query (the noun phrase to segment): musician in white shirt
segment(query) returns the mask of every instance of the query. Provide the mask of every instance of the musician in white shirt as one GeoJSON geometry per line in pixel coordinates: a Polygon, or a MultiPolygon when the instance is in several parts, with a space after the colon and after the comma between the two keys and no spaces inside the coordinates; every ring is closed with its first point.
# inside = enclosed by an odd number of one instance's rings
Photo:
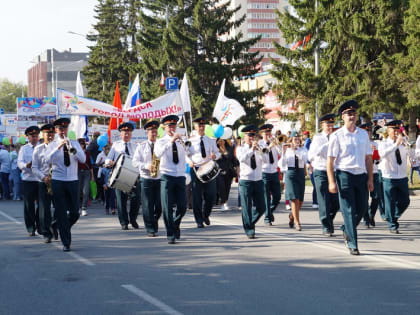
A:
{"type": "Polygon", "coordinates": [[[36,126],[30,126],[25,130],[25,134],[28,138],[28,143],[21,148],[19,152],[17,165],[22,172],[23,193],[24,199],[24,218],[26,229],[30,236],[35,236],[35,230],[37,230],[39,234],[42,234],[42,230],[39,221],[39,213],[35,206],[35,202],[38,196],[38,183],[39,179],[32,173],[32,157],[35,146],[38,144],[39,136],[39,128],[36,126]]]}
{"type": "Polygon", "coordinates": [[[319,217],[321,222],[323,235],[330,237],[333,236],[334,230],[334,225],[333,221],[337,212],[339,209],[338,193],[331,194],[328,190],[327,161],[327,155],[329,142],[329,138],[333,131],[334,125],[335,114],[326,114],[319,119],[322,127],[322,132],[314,135],[308,154],[308,160],[313,167],[314,181],[318,203],[319,217]]]}
{"type": "Polygon", "coordinates": [[[340,207],[344,220],[344,224],[341,228],[343,232],[345,243],[351,255],[360,255],[357,242],[357,232],[356,228],[359,223],[368,209],[368,192],[373,190],[372,157],[372,150],[369,137],[365,130],[356,127],[357,116],[356,111],[358,104],[355,100],[349,100],[342,104],[339,109],[339,113],[344,122],[344,126],[339,129],[330,136],[328,152],[327,169],[329,188],[330,193],[339,193],[340,207]]]}
{"type": "MultiPolygon", "coordinates": [[[[128,194],[119,189],[115,189],[119,221],[123,230],[128,230],[128,224],[130,223],[134,229],[140,229],[137,221],[140,205],[140,189],[141,191],[140,183],[137,183],[132,192],[128,194]],[[127,212],[127,202],[130,198],[130,213],[127,212]]],[[[114,165],[120,155],[123,154],[131,158],[134,156],[135,146],[131,141],[132,133],[134,127],[132,123],[127,122],[119,125],[118,129],[120,133],[121,140],[115,141],[112,145],[111,149],[106,159],[105,164],[110,166],[114,165]]]]}
{"type": "Polygon", "coordinates": [[[36,146],[33,153],[32,168],[32,172],[38,179],[38,200],[40,224],[43,234],[45,243],[50,243],[53,236],[58,239],[56,220],[52,218],[51,208],[52,196],[51,184],[50,164],[46,162],[45,153],[48,146],[54,139],[55,131],[53,124],[45,124],[40,129],[44,142],[36,146]]]}
{"type": "Polygon", "coordinates": [[[259,219],[265,212],[264,185],[262,179],[262,166],[264,162],[266,163],[268,159],[268,154],[262,152],[257,140],[258,132],[258,127],[254,125],[248,125],[242,129],[244,136],[244,143],[236,149],[236,154],[240,164],[240,174],[239,187],[242,209],[242,220],[244,229],[246,234],[249,239],[255,239],[255,225],[259,219]]]}
{"type": "Polygon", "coordinates": [[[143,218],[148,237],[153,237],[157,236],[158,230],[158,221],[162,213],[162,210],[160,198],[160,175],[158,169],[153,169],[157,165],[152,165],[153,157],[157,158],[154,154],[154,148],[156,143],[157,133],[159,122],[151,120],[144,125],[144,129],[146,130],[148,139],[138,145],[135,151],[133,159],[133,166],[139,169],[141,180],[141,194],[143,218]]]}
{"type": "Polygon", "coordinates": [[[196,223],[198,228],[204,228],[203,221],[206,225],[210,225],[210,221],[209,217],[211,213],[214,202],[215,204],[217,190],[216,183],[216,177],[208,182],[203,183],[198,179],[195,171],[207,162],[211,160],[219,159],[221,155],[214,139],[211,139],[205,135],[205,129],[206,121],[203,117],[199,117],[193,120],[196,134],[190,138],[191,145],[189,149],[190,156],[187,156],[186,159],[191,169],[192,199],[193,211],[196,223]]]}
{"type": "Polygon", "coordinates": [[[71,121],[67,118],[60,118],[53,123],[58,138],[49,144],[45,152],[45,162],[52,165],[52,187],[56,218],[61,240],[63,244],[63,251],[70,251],[71,239],[71,227],[76,223],[79,218],[79,192],[78,169],[78,162],[84,163],[86,158],[84,153],[78,142],[67,138],[68,126],[71,121]]]}
{"type": "Polygon", "coordinates": [[[388,138],[380,143],[379,148],[379,154],[383,161],[382,175],[385,204],[385,214],[387,219],[390,232],[396,234],[400,234],[399,229],[399,224],[398,220],[410,204],[407,173],[407,150],[404,144],[404,139],[401,133],[400,128],[401,121],[397,120],[386,123],[388,138]]]}
{"type": "Polygon", "coordinates": [[[296,230],[301,232],[300,211],[304,200],[305,182],[305,165],[307,161],[307,150],[302,146],[301,139],[297,132],[295,131],[291,132],[292,143],[283,145],[283,153],[279,163],[281,169],[286,169],[285,178],[285,184],[286,190],[285,195],[285,199],[291,201],[291,216],[289,213],[289,225],[292,229],[294,222],[296,225],[296,230]]]}
{"type": "Polygon", "coordinates": [[[259,127],[260,134],[262,135],[262,139],[258,143],[259,147],[264,150],[267,150],[268,157],[268,161],[263,163],[262,168],[262,177],[264,185],[265,207],[265,215],[264,220],[265,224],[271,226],[274,221],[273,213],[280,201],[281,197],[281,189],[278,170],[277,169],[279,160],[281,156],[281,147],[276,144],[272,137],[273,124],[265,124],[259,127]]]}
{"type": "Polygon", "coordinates": [[[169,115],[160,120],[165,127],[166,135],[158,140],[154,149],[155,156],[160,159],[161,191],[161,201],[165,225],[167,233],[168,244],[175,244],[175,239],[180,239],[180,227],[181,221],[186,211],[186,189],[185,180],[186,158],[187,151],[185,145],[182,141],[182,136],[176,132],[178,116],[174,115],[169,115]],[[174,211],[174,205],[177,205],[174,211]]]}

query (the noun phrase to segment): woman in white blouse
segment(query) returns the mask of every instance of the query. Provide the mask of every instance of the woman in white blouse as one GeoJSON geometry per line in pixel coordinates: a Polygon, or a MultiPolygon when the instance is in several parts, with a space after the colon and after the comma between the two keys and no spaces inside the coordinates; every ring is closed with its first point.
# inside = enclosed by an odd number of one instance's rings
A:
{"type": "Polygon", "coordinates": [[[301,227],[299,215],[299,212],[304,200],[305,182],[305,170],[304,170],[307,159],[307,150],[301,146],[301,138],[295,131],[291,133],[291,143],[283,145],[283,155],[279,162],[279,167],[286,170],[285,177],[285,184],[286,188],[285,199],[291,201],[291,206],[292,212],[289,216],[290,221],[289,226],[293,228],[293,222],[295,222],[297,231],[301,231],[301,227]]]}

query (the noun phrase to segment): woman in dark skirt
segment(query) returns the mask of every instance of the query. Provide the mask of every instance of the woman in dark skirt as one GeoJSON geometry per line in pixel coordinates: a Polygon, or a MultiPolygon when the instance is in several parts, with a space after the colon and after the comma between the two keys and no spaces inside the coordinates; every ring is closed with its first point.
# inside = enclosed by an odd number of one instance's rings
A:
{"type": "Polygon", "coordinates": [[[291,143],[283,145],[283,155],[279,162],[280,168],[287,170],[285,174],[285,184],[286,188],[285,199],[291,201],[291,214],[289,214],[289,225],[292,229],[295,221],[297,231],[301,231],[301,227],[299,213],[304,200],[305,182],[305,166],[307,159],[307,150],[301,146],[301,140],[299,136],[296,132],[291,132],[291,143]]]}

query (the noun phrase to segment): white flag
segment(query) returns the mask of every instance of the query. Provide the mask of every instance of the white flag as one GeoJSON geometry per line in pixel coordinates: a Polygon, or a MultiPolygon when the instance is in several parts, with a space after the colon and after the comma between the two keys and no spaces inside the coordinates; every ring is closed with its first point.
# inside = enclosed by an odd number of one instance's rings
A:
{"type": "Polygon", "coordinates": [[[183,105],[184,112],[191,112],[191,107],[189,90],[187,76],[185,72],[184,74],[180,91],[181,100],[183,105]]]}
{"type": "Polygon", "coordinates": [[[217,100],[216,105],[213,112],[213,117],[217,118],[220,124],[224,126],[229,125],[233,125],[236,121],[238,119],[242,116],[246,114],[244,109],[238,101],[225,97],[224,93],[225,85],[225,80],[224,78],[217,100]]]}
{"type": "Polygon", "coordinates": [[[128,93],[125,103],[123,107],[123,110],[127,110],[129,109],[134,105],[134,106],[140,104],[139,91],[139,75],[137,74],[135,79],[128,93]],[[134,99],[135,104],[131,104],[134,99]]]}
{"type": "MultiPolygon", "coordinates": [[[[69,129],[70,130],[74,131],[76,135],[76,139],[83,138],[85,138],[87,134],[88,125],[87,124],[87,116],[83,115],[72,115],[70,124],[69,129]]],[[[80,76],[80,70],[77,75],[76,88],[76,95],[80,96],[84,96],[83,88],[80,76]]]]}

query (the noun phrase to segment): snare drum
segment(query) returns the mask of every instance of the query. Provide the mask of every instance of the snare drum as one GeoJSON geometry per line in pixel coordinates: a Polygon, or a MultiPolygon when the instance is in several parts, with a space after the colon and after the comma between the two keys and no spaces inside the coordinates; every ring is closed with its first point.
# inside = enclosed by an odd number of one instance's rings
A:
{"type": "Polygon", "coordinates": [[[203,183],[205,183],[209,182],[215,178],[216,178],[219,173],[220,173],[220,169],[218,165],[215,161],[211,160],[204,164],[199,167],[196,171],[197,178],[203,183]]]}
{"type": "Polygon", "coordinates": [[[130,193],[135,186],[138,180],[139,176],[139,170],[132,166],[132,159],[128,156],[124,154],[120,154],[115,163],[108,181],[108,186],[122,191],[126,193],[130,193]]]}

